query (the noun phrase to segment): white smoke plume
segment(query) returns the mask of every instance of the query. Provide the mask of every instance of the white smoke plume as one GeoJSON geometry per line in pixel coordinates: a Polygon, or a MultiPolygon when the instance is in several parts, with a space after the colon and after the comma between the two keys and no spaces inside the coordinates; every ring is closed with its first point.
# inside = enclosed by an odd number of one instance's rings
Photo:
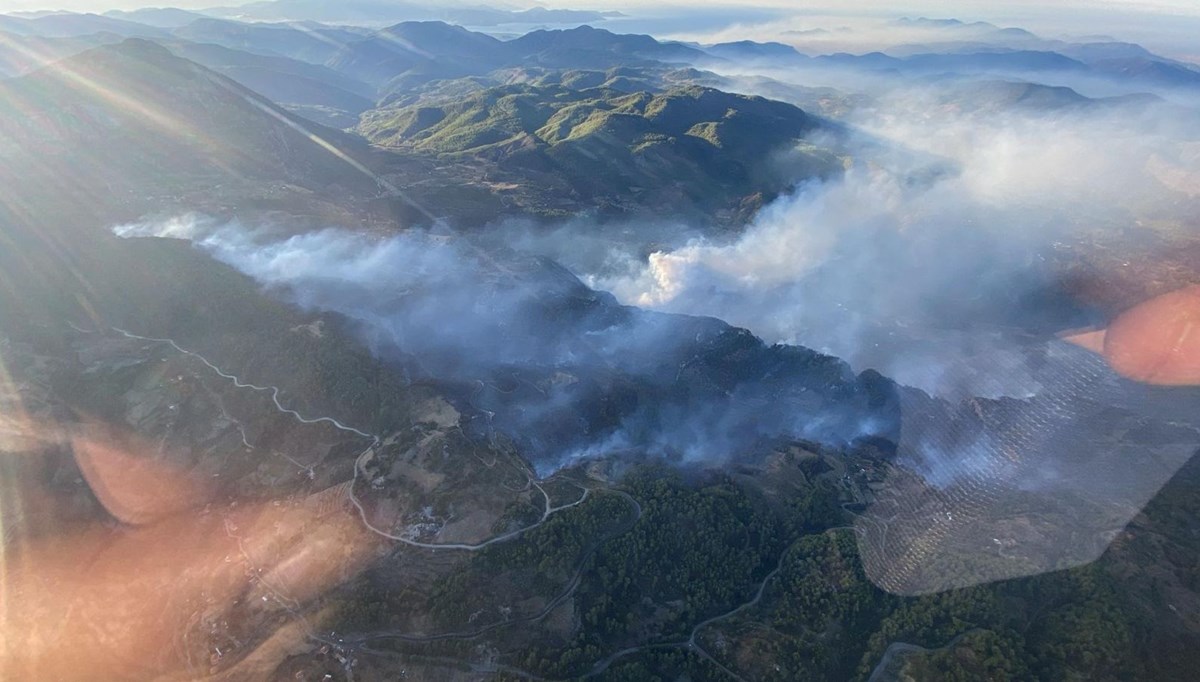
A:
{"type": "Polygon", "coordinates": [[[888,400],[892,384],[878,377],[859,378],[839,361],[804,349],[776,349],[715,319],[664,315],[619,305],[610,294],[594,292],[554,262],[507,251],[485,251],[460,240],[417,231],[378,239],[335,229],[292,235],[275,226],[250,227],[197,214],[114,228],[117,236],[184,239],[263,284],[269,291],[309,311],[335,313],[352,322],[375,355],[399,363],[413,380],[447,382],[488,429],[479,436],[492,437],[491,426],[520,444],[534,464],[546,472],[578,459],[626,451],[693,462],[719,463],[752,451],[763,439],[807,439],[840,447],[887,433],[895,424],[888,400]]]}
{"type": "Polygon", "coordinates": [[[949,396],[1027,396],[1036,392],[1037,382],[1023,368],[1017,346],[998,331],[1006,325],[1059,325],[1063,329],[1088,322],[1083,310],[1025,308],[1057,287],[1054,257],[1081,241],[1100,239],[1137,225],[1145,208],[1177,205],[1181,196],[1162,177],[1185,183],[1195,160],[1180,151],[1178,133],[1154,113],[1120,107],[1111,111],[970,116],[936,109],[937,89],[888,99],[858,126],[872,141],[906,153],[863,147],[854,167],[841,180],[805,185],[771,205],[737,238],[720,242],[700,234],[674,249],[656,251],[622,269],[584,272],[586,281],[630,304],[671,312],[714,316],[750,330],[770,342],[805,345],[848,360],[858,370],[873,368],[904,383],[949,396]],[[1174,175],[1154,172],[1166,157],[1174,159],[1174,175]]]}
{"type": "Polygon", "coordinates": [[[197,217],[118,228],[118,235],[184,237],[308,309],[336,312],[357,323],[376,352],[414,360],[415,372],[468,384],[468,404],[517,436],[525,452],[544,472],[578,459],[628,450],[706,464],[726,461],[771,438],[807,439],[839,447],[877,438],[894,442],[887,483],[856,520],[870,577],[894,593],[918,594],[1078,565],[1097,558],[1113,536],[1196,450],[1195,396],[1129,386],[1086,352],[1055,341],[1057,331],[1103,320],[1065,294],[1061,270],[1080,250],[1103,248],[1127,234],[1168,235],[1193,223],[1196,134],[1167,105],[1084,103],[1026,109],[1015,103],[981,106],[966,82],[917,86],[907,80],[901,88],[871,92],[876,105],[848,119],[851,132],[838,137],[854,163],[842,179],[803,184],[768,207],[740,234],[725,239],[677,224],[596,225],[581,219],[548,231],[525,225],[497,225],[487,239],[554,257],[593,288],[548,261],[415,232],[381,240],[334,230],[295,236],[197,217]],[[1018,562],[996,562],[996,544],[1020,548],[1018,562]],[[868,369],[933,394],[899,388],[868,369]],[[851,367],[800,346],[846,359],[851,367]],[[719,321],[748,329],[768,344],[719,321]],[[1028,513],[1014,523],[1014,505],[1028,513]]]}

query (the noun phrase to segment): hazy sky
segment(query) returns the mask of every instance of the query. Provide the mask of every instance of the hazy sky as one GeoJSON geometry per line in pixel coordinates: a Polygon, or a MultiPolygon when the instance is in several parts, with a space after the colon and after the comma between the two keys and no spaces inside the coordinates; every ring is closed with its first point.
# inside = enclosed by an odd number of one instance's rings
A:
{"type": "MultiPolygon", "coordinates": [[[[908,0],[900,2],[885,0],[643,0],[459,0],[406,0],[411,4],[440,5],[486,5],[526,8],[539,4],[543,6],[623,10],[632,17],[647,18],[657,15],[662,18],[651,24],[632,22],[611,26],[617,32],[650,32],[663,37],[702,40],[704,36],[669,23],[673,8],[693,20],[709,15],[707,26],[731,27],[728,39],[755,38],[769,39],[766,25],[757,30],[765,19],[764,11],[750,13],[749,8],[770,8],[804,20],[813,27],[837,26],[842,18],[917,16],[991,21],[1006,26],[1019,26],[1049,37],[1105,35],[1146,45],[1167,55],[1200,63],[1200,4],[1200,0],[908,0]],[[744,19],[738,16],[736,7],[747,9],[744,19]]],[[[148,6],[199,8],[245,4],[245,0],[0,0],[0,12],[54,9],[97,12],[148,6]]]]}
{"type": "MultiPolygon", "coordinates": [[[[1195,0],[1056,0],[1052,2],[1035,2],[1027,0],[919,0],[915,2],[881,2],[874,0],[845,0],[841,2],[807,2],[792,0],[720,0],[716,2],[701,0],[660,0],[656,2],[632,2],[628,0],[557,0],[539,3],[498,0],[490,3],[483,0],[455,4],[487,4],[526,7],[535,4],[560,7],[635,7],[644,10],[656,5],[674,5],[693,8],[700,6],[743,6],[774,7],[800,10],[813,9],[870,12],[881,10],[888,13],[935,12],[947,16],[1017,16],[1031,11],[1046,12],[1049,5],[1059,14],[1072,8],[1096,10],[1111,9],[1200,15],[1200,3],[1195,0]]],[[[130,0],[0,0],[0,12],[40,9],[61,9],[98,12],[110,9],[152,6],[204,7],[245,4],[237,1],[205,0],[170,0],[164,1],[130,0]]],[[[427,4],[441,4],[442,0],[429,0],[427,4]]]]}

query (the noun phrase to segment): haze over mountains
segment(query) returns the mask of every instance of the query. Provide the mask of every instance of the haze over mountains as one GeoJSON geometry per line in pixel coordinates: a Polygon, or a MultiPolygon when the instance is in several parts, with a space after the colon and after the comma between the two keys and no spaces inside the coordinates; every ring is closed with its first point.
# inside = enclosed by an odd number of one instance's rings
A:
{"type": "MultiPolygon", "coordinates": [[[[1194,487],[1186,464],[1200,443],[1197,390],[1138,387],[1059,335],[1101,327],[1132,304],[1195,282],[1200,244],[1200,68],[1118,39],[1046,39],[1023,29],[945,19],[885,20],[905,40],[851,52],[819,49],[855,33],[833,26],[754,40],[671,40],[604,29],[623,17],[602,12],[277,0],[228,9],[0,17],[0,394],[40,420],[99,421],[162,446],[163,458],[216,479],[213,507],[348,487],[358,520],[393,547],[363,571],[346,567],[332,595],[289,597],[279,618],[310,623],[305,642],[272,650],[266,621],[243,615],[212,625],[211,673],[257,664],[252,651],[290,651],[268,673],[394,678],[402,668],[429,679],[650,679],[879,679],[897,659],[907,675],[954,665],[968,678],[1172,679],[1195,660],[1200,627],[1178,604],[1198,604],[1192,537],[1178,526],[1194,503],[1188,486],[1143,536],[1141,510],[1174,475],[1194,487]],[[1119,660],[1091,655],[1108,636],[1119,660]]],[[[91,497],[67,447],[48,446],[47,467],[21,473],[71,490],[78,522],[121,516],[111,499],[91,497]]]]}

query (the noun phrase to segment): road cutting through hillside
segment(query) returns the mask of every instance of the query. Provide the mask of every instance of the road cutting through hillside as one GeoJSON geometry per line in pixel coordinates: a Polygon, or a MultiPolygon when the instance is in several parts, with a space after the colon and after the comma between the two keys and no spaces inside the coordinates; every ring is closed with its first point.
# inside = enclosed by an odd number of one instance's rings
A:
{"type": "MultiPolygon", "coordinates": [[[[382,441],[380,437],[347,425],[332,417],[306,417],[295,410],[284,406],[280,400],[280,389],[274,386],[260,386],[243,381],[237,376],[222,369],[197,352],[184,348],[172,339],[141,336],[114,326],[114,331],[129,339],[168,345],[179,353],[197,360],[218,376],[233,383],[235,387],[269,394],[276,408],[303,424],[329,424],[338,430],[372,440],[370,445],[355,459],[354,475],[348,490],[348,497],[366,528],[388,540],[423,549],[477,552],[493,545],[513,540],[541,526],[555,514],[580,505],[587,500],[592,492],[591,488],[580,486],[583,492],[578,500],[564,505],[553,506],[549,495],[538,480],[529,476],[529,483],[542,493],[545,503],[542,518],[535,523],[517,530],[497,536],[478,544],[454,543],[436,543],[422,542],[380,529],[371,523],[366,510],[355,491],[363,464],[375,451],[382,441]]],[[[639,520],[642,513],[641,505],[624,493],[618,493],[634,504],[639,520]]]]}

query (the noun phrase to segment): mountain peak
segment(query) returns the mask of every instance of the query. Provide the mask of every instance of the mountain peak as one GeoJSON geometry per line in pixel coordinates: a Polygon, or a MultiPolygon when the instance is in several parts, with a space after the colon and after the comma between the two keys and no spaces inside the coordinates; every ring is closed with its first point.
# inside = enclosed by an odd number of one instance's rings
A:
{"type": "Polygon", "coordinates": [[[610,31],[585,24],[574,28],[564,29],[540,29],[527,34],[522,38],[527,38],[530,36],[554,36],[558,37],[565,36],[585,36],[589,37],[614,36],[618,35],[610,31]]]}
{"type": "Polygon", "coordinates": [[[421,30],[433,32],[446,32],[460,34],[483,35],[477,34],[461,26],[437,20],[414,20],[412,21],[405,21],[394,24],[382,30],[383,33],[392,33],[409,31],[414,30],[421,30]]]}
{"type": "Polygon", "coordinates": [[[119,43],[99,47],[98,50],[112,52],[129,57],[146,60],[177,60],[178,58],[162,45],[154,41],[141,38],[128,38],[119,43]]]}

